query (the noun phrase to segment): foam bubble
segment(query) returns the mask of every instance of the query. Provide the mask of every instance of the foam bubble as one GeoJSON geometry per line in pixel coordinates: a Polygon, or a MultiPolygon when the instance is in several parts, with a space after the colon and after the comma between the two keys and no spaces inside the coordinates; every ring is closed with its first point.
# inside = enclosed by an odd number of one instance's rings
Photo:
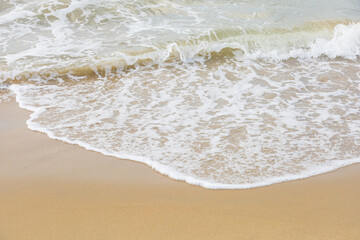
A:
{"type": "Polygon", "coordinates": [[[5,102],[9,102],[14,96],[13,92],[7,87],[9,86],[1,85],[0,83],[0,104],[5,102]]]}

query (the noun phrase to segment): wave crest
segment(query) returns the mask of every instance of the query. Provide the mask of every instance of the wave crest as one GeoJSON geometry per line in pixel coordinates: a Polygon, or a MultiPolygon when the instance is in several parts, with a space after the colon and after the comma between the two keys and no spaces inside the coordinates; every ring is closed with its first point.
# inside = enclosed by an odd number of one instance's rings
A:
{"type": "Polygon", "coordinates": [[[11,67],[7,64],[0,62],[0,79],[6,83],[49,79],[66,80],[92,79],[102,77],[107,77],[132,70],[139,66],[164,64],[165,63],[175,63],[204,62],[209,60],[230,59],[237,61],[243,61],[247,59],[255,60],[278,61],[290,59],[304,59],[324,57],[332,59],[341,58],[356,60],[360,55],[360,22],[340,22],[326,21],[324,22],[311,22],[299,27],[288,29],[255,30],[231,29],[214,31],[195,37],[191,37],[173,42],[164,42],[153,46],[129,48],[108,55],[78,59],[64,56],[54,56],[50,63],[41,62],[24,69],[25,62],[32,60],[31,56],[23,57],[15,67],[11,67]]]}

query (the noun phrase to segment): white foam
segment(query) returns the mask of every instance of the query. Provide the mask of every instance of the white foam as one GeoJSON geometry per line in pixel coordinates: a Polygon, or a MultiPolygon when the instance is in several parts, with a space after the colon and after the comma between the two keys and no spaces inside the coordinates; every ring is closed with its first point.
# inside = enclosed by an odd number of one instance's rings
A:
{"type": "MultiPolygon", "coordinates": [[[[360,120],[353,117],[359,114],[360,108],[356,89],[336,84],[337,79],[319,84],[319,76],[329,71],[330,62],[321,63],[314,61],[293,68],[280,64],[270,77],[256,72],[267,66],[259,62],[243,63],[234,68],[227,64],[221,65],[211,70],[212,75],[204,75],[209,69],[200,64],[194,63],[171,68],[149,69],[145,68],[120,79],[118,83],[107,80],[60,86],[11,85],[11,89],[16,93],[16,98],[21,107],[34,112],[27,122],[29,129],[45,133],[51,138],[60,140],[111,156],[142,162],[172,178],[211,189],[238,189],[262,186],[284,181],[299,179],[333,170],[343,166],[359,162],[359,146],[360,120]],[[226,73],[230,72],[237,77],[229,79],[226,73]],[[236,91],[247,85],[251,86],[246,90],[236,91]],[[281,81],[275,79],[283,74],[289,74],[282,77],[281,81]],[[179,75],[174,74],[182,69],[183,73],[179,75]],[[288,80],[291,75],[296,77],[292,80],[288,80]],[[340,101],[345,95],[346,101],[340,101]]],[[[359,79],[345,79],[352,87],[359,79]]]]}
{"type": "Polygon", "coordinates": [[[67,3],[57,0],[30,2],[8,0],[0,12],[0,81],[10,84],[21,107],[33,111],[27,123],[30,129],[46,133],[49,137],[84,147],[104,154],[146,163],[158,171],[173,178],[208,188],[248,188],[301,178],[333,170],[359,161],[360,151],[359,59],[360,43],[359,3],[355,1],[319,0],[290,1],[278,0],[270,2],[258,0],[246,2],[213,0],[201,5],[194,1],[145,0],[135,1],[101,0],[95,3],[90,0],[78,0],[67,3]]]}
{"type": "Polygon", "coordinates": [[[29,129],[47,134],[48,137],[68,143],[78,145],[88,150],[95,151],[107,156],[118,157],[116,158],[132,160],[138,162],[144,163],[151,167],[155,170],[173,179],[184,181],[190,184],[199,186],[210,189],[245,189],[266,186],[287,181],[304,179],[305,178],[324,173],[330,172],[342,167],[357,163],[360,163],[360,158],[342,159],[344,160],[335,161],[330,164],[321,165],[316,168],[309,169],[299,174],[287,174],[280,177],[274,177],[265,181],[245,184],[225,184],[202,180],[191,176],[188,176],[178,172],[170,167],[151,160],[151,159],[145,157],[128,154],[110,152],[93,146],[84,142],[71,140],[65,137],[58,137],[53,132],[48,130],[48,129],[32,121],[38,117],[47,109],[39,107],[34,107],[27,105],[25,99],[22,99],[18,86],[14,85],[10,88],[17,94],[16,100],[19,104],[20,107],[33,112],[30,116],[30,119],[26,122],[29,129]]]}
{"type": "Polygon", "coordinates": [[[338,11],[339,4],[336,0],[325,4],[320,9],[316,9],[319,22],[313,22],[312,10],[307,6],[315,3],[301,4],[295,8],[293,4],[281,1],[282,9],[277,9],[278,4],[271,4],[263,9],[257,8],[259,12],[254,14],[254,6],[259,6],[257,2],[241,3],[233,3],[232,7],[220,1],[213,1],[206,6],[200,8],[196,3],[184,2],[175,3],[171,1],[141,1],[141,4],[136,2],[107,1],[103,0],[96,4],[89,0],[64,3],[58,1],[36,2],[26,3],[13,0],[8,3],[12,8],[0,17],[0,79],[10,79],[26,73],[56,74],[58,70],[88,66],[117,67],[121,68],[125,65],[131,65],[149,58],[155,63],[161,63],[174,59],[187,62],[203,60],[213,53],[229,48],[240,53],[241,58],[282,60],[292,58],[316,58],[322,56],[331,58],[342,57],[355,60],[359,55],[359,26],[356,9],[360,6],[351,1],[345,1],[340,5],[345,12],[338,11]],[[348,18],[354,20],[354,24],[339,24],[332,30],[332,18],[339,22],[349,22],[348,18]],[[292,10],[293,15],[281,15],[288,12],[292,10]]]}

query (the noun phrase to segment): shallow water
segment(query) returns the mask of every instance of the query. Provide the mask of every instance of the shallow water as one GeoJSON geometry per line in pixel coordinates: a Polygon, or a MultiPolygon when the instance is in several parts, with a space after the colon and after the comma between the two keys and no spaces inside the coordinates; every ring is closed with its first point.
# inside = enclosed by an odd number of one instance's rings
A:
{"type": "Polygon", "coordinates": [[[209,188],[246,188],[306,177],[360,161],[360,59],[360,3],[355,1],[227,1],[100,1],[96,5],[90,1],[5,1],[0,10],[0,75],[3,88],[10,88],[15,94],[20,105],[35,112],[27,123],[30,129],[45,132],[51,137],[114,156],[144,162],[170,177],[209,188]]]}

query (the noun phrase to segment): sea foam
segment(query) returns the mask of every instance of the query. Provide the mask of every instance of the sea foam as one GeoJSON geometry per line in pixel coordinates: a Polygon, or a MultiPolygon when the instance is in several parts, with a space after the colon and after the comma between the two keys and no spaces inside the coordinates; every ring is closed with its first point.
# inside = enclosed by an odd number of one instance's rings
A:
{"type": "MultiPolygon", "coordinates": [[[[31,2],[7,0],[0,6],[0,82],[15,93],[20,106],[33,112],[27,123],[30,129],[46,133],[49,137],[84,147],[104,154],[146,163],[158,171],[171,177],[208,188],[247,188],[307,177],[358,162],[360,154],[360,117],[359,93],[360,65],[359,61],[360,41],[359,2],[350,0],[288,1],[281,0],[265,1],[202,1],[141,0],[137,1],[101,0],[96,2],[89,0],[64,2],[55,0],[31,2]]],[[[0,101],[9,95],[0,93],[0,101]]]]}
{"type": "Polygon", "coordinates": [[[30,129],[46,133],[52,138],[79,145],[104,154],[138,161],[148,164],[158,171],[173,178],[210,188],[245,188],[265,185],[282,181],[301,178],[335,169],[358,161],[360,138],[360,127],[358,95],[358,81],[348,77],[354,70],[358,71],[357,62],[341,64],[341,74],[334,78],[339,73],[330,68],[339,62],[320,61],[316,60],[305,65],[294,62],[273,64],[271,75],[266,72],[269,63],[247,62],[235,67],[228,62],[223,65],[216,65],[210,69],[199,63],[193,63],[176,67],[172,65],[159,69],[146,67],[128,74],[117,81],[104,80],[88,81],[73,85],[12,85],[11,89],[15,92],[20,106],[35,112],[27,123],[30,129]]]}

